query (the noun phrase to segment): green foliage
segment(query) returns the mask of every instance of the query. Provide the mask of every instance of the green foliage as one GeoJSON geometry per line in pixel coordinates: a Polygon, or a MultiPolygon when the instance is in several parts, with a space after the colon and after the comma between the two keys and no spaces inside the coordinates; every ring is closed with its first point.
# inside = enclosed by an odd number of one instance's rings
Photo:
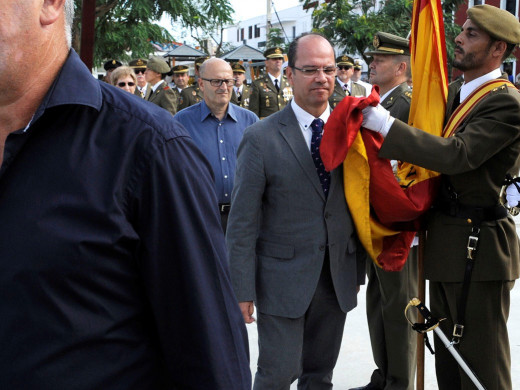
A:
{"type": "Polygon", "coordinates": [[[286,53],[288,49],[289,44],[284,37],[282,29],[273,27],[271,27],[267,35],[266,44],[266,48],[277,47],[281,47],[284,53],[286,53]]]}
{"type": "MultiPolygon", "coordinates": [[[[410,31],[413,4],[413,0],[390,0],[382,1],[376,10],[376,0],[332,0],[319,6],[313,10],[313,26],[314,30],[322,33],[326,36],[336,45],[342,48],[347,53],[361,56],[368,64],[371,60],[362,54],[372,47],[372,40],[375,33],[379,31],[383,31],[407,38],[410,31]]],[[[445,0],[442,5],[443,9],[448,57],[448,65],[450,69],[454,47],[454,39],[460,31],[460,27],[454,23],[454,15],[463,0],[445,0]]],[[[306,6],[314,0],[300,0],[306,6]]]]}
{"type": "MultiPolygon", "coordinates": [[[[170,17],[172,22],[193,31],[199,29],[210,31],[218,26],[231,23],[233,10],[228,0],[96,0],[95,46],[94,53],[94,63],[98,65],[107,59],[116,58],[125,61],[131,58],[148,57],[154,50],[151,41],[160,42],[169,42],[174,39],[167,30],[155,23],[164,14],[170,17]]],[[[79,52],[81,24],[81,10],[82,0],[75,0],[76,17],[73,29],[73,47],[79,52]]]]}

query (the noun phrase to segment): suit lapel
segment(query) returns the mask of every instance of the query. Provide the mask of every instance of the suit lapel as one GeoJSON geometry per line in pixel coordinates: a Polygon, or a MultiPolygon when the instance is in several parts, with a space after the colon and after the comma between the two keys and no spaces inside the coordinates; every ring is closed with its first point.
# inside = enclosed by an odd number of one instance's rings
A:
{"type": "Polygon", "coordinates": [[[265,79],[265,85],[270,89],[276,94],[278,94],[278,92],[276,88],[269,75],[267,75],[265,79]]]}
{"type": "Polygon", "coordinates": [[[346,95],[346,93],[341,86],[337,80],[335,82],[335,92],[341,96],[345,97],[346,95]]]}
{"type": "MultiPolygon", "coordinates": [[[[154,101],[158,98],[163,89],[164,85],[164,81],[162,82],[161,82],[155,91],[156,92],[151,93],[149,99],[149,101],[153,102],[154,101]]],[[[150,88],[151,90],[151,87],[150,88]]]]}
{"type": "Polygon", "coordinates": [[[324,201],[325,198],[321,184],[319,179],[309,150],[307,146],[300,127],[291,107],[289,105],[282,111],[283,115],[280,116],[279,122],[281,125],[279,129],[280,134],[288,144],[296,159],[316,190],[324,201]]]}

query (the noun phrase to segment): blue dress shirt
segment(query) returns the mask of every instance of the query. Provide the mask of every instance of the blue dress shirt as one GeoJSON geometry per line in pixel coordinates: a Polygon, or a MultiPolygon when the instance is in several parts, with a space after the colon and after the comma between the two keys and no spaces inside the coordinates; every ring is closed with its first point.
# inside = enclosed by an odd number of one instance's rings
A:
{"type": "Polygon", "coordinates": [[[180,111],[174,118],[184,126],[210,163],[214,173],[216,190],[219,203],[230,203],[231,193],[233,188],[236,164],[236,154],[245,129],[260,119],[253,112],[230,103],[227,111],[221,122],[212,114],[206,103],[203,101],[180,111]]]}

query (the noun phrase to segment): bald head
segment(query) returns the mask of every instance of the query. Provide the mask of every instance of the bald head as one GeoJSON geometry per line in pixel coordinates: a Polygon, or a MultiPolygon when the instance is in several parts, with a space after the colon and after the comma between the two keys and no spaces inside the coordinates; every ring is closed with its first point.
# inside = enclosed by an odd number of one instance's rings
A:
{"type": "Polygon", "coordinates": [[[220,71],[229,70],[232,76],[232,69],[229,63],[219,58],[211,58],[207,60],[201,65],[199,72],[201,77],[207,77],[204,75],[216,69],[220,71]]]}

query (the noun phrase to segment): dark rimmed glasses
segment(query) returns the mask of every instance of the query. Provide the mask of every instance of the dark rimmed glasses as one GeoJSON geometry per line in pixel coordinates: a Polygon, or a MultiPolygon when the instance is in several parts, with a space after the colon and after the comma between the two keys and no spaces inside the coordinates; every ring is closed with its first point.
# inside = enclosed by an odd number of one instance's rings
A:
{"type": "Polygon", "coordinates": [[[323,67],[324,68],[313,67],[307,66],[300,68],[293,66],[291,67],[301,72],[302,73],[304,77],[317,77],[319,71],[323,71],[323,73],[327,76],[331,76],[335,75],[337,69],[335,66],[323,67]]]}
{"type": "Polygon", "coordinates": [[[210,79],[202,78],[202,80],[210,82],[210,85],[214,87],[220,87],[224,82],[228,87],[230,86],[234,86],[235,82],[235,79],[210,79]]]}

